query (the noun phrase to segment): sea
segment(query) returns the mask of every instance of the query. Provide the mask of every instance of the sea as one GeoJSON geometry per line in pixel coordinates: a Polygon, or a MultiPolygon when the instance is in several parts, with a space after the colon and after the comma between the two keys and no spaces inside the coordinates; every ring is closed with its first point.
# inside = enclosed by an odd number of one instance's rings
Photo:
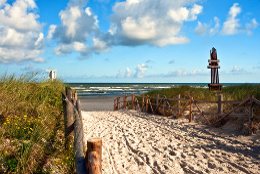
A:
{"type": "MultiPolygon", "coordinates": [[[[139,95],[148,92],[152,90],[174,88],[180,86],[190,86],[198,88],[208,88],[208,84],[206,83],[67,83],[68,86],[70,86],[77,91],[78,95],[83,97],[94,96],[92,97],[105,96],[115,96],[128,95],[135,94],[139,95]]],[[[230,86],[241,85],[240,83],[224,83],[223,86],[230,86]]]]}

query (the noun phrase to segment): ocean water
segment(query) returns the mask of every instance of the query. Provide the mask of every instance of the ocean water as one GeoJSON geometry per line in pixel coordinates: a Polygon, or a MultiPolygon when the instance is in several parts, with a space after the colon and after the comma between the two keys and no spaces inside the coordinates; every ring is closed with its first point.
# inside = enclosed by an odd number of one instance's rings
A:
{"type": "MultiPolygon", "coordinates": [[[[152,90],[172,88],[185,85],[186,86],[190,86],[200,88],[208,88],[208,83],[68,83],[67,85],[71,86],[72,88],[77,90],[79,96],[118,96],[125,95],[138,94],[142,94],[152,90]]],[[[223,86],[227,86],[242,85],[242,83],[224,83],[223,86]]]]}
{"type": "MultiPolygon", "coordinates": [[[[142,94],[152,90],[159,89],[164,89],[171,88],[184,85],[201,88],[208,88],[208,84],[206,83],[68,83],[68,85],[77,90],[79,96],[117,96],[135,94],[142,94]]],[[[239,85],[230,83],[228,84],[224,84],[224,86],[226,86],[239,85]]]]}

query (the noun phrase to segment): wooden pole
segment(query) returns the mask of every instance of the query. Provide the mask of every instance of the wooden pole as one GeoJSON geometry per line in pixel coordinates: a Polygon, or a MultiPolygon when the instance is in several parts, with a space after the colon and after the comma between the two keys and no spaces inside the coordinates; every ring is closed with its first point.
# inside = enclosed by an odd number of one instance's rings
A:
{"type": "Polygon", "coordinates": [[[73,137],[74,123],[74,114],[73,116],[74,111],[74,107],[70,100],[63,94],[62,95],[63,101],[64,117],[65,136],[65,149],[69,149],[69,145],[71,145],[73,141],[73,137]]]}
{"type": "Polygon", "coordinates": [[[135,96],[136,95],[132,94],[132,109],[136,110],[135,109],[135,96]]]}
{"type": "Polygon", "coordinates": [[[159,107],[159,100],[160,96],[161,95],[157,94],[156,99],[156,113],[159,107]]]}
{"type": "Polygon", "coordinates": [[[149,108],[148,101],[148,96],[146,96],[146,114],[148,111],[148,106],[149,108]]]}
{"type": "Polygon", "coordinates": [[[80,101],[78,99],[76,102],[76,109],[74,110],[75,118],[74,136],[74,145],[76,168],[76,173],[79,174],[86,174],[86,169],[85,152],[84,142],[83,127],[81,111],[80,105],[80,101]]]}
{"type": "Polygon", "coordinates": [[[117,97],[117,108],[115,109],[119,110],[120,108],[120,97],[117,97]]]}
{"type": "Polygon", "coordinates": [[[70,87],[66,87],[65,90],[67,98],[69,101],[72,101],[73,97],[72,90],[70,87]]]}
{"type": "Polygon", "coordinates": [[[179,93],[178,98],[178,115],[180,118],[181,114],[181,95],[179,93]]]}
{"type": "Polygon", "coordinates": [[[253,98],[255,97],[251,96],[250,97],[250,104],[249,119],[249,123],[250,135],[252,132],[252,128],[253,114],[253,107],[254,103],[253,98]]]}
{"type": "Polygon", "coordinates": [[[218,113],[220,116],[223,112],[223,105],[222,107],[223,96],[224,95],[220,94],[218,96],[218,113]]]}
{"type": "Polygon", "coordinates": [[[114,111],[116,111],[116,102],[117,98],[114,98],[114,111]]]}
{"type": "Polygon", "coordinates": [[[99,138],[93,138],[89,140],[88,139],[87,144],[86,160],[87,172],[89,174],[101,174],[102,172],[102,140],[99,138]]]}
{"type": "Polygon", "coordinates": [[[192,114],[192,109],[193,97],[191,97],[190,102],[190,106],[189,110],[190,108],[189,112],[190,110],[189,115],[189,122],[192,122],[193,121],[192,114]]]}
{"type": "Polygon", "coordinates": [[[123,101],[124,105],[124,109],[126,109],[127,103],[127,96],[124,96],[124,100],[123,101]]]}
{"type": "Polygon", "coordinates": [[[141,111],[145,110],[144,109],[144,104],[145,102],[144,95],[142,95],[142,107],[141,111]]]}
{"type": "Polygon", "coordinates": [[[163,100],[163,114],[165,117],[165,97],[163,100]]]}

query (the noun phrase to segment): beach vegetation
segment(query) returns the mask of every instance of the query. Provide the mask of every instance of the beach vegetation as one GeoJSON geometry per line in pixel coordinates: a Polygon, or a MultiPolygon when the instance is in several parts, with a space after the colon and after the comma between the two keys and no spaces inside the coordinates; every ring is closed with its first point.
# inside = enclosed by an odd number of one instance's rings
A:
{"type": "MultiPolygon", "coordinates": [[[[208,88],[203,88],[187,86],[177,86],[179,87],[174,87],[167,89],[154,90],[147,93],[146,94],[152,97],[156,97],[157,94],[160,94],[161,96],[165,96],[168,98],[176,98],[179,94],[182,96],[187,96],[187,97],[191,96],[195,99],[200,100],[212,100],[212,101],[216,100],[216,97],[219,93],[220,92],[209,91],[208,88]]],[[[242,85],[228,86],[224,87],[220,93],[224,94],[223,95],[225,100],[243,100],[252,95],[256,98],[260,100],[260,83],[259,85],[255,85],[245,84],[246,85],[242,85]]]]}
{"type": "Polygon", "coordinates": [[[17,77],[14,75],[6,75],[0,78],[0,173],[73,173],[74,167],[73,153],[72,148],[68,151],[65,151],[64,146],[64,131],[62,107],[61,92],[64,91],[64,85],[60,80],[48,81],[40,81],[34,73],[30,75],[24,75],[17,77]]]}

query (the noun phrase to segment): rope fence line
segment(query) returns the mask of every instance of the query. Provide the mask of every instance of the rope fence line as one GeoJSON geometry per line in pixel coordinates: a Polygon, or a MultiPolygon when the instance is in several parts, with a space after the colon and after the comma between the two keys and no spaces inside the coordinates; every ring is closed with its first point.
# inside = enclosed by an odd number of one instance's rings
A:
{"type": "Polygon", "coordinates": [[[126,96],[116,97],[114,99],[114,111],[120,110],[124,110],[133,109],[142,112],[155,114],[167,116],[174,118],[180,117],[188,114],[189,123],[194,120],[194,114],[199,112],[199,116],[202,116],[206,123],[211,125],[218,126],[223,125],[227,119],[231,114],[236,112],[240,108],[248,108],[249,112],[244,114],[248,116],[249,128],[252,129],[252,123],[254,119],[254,108],[260,108],[260,101],[253,96],[251,96],[242,101],[223,101],[223,95],[221,94],[218,95],[216,101],[199,100],[195,100],[192,96],[181,96],[180,94],[176,97],[172,98],[168,98],[165,96],[160,97],[159,94],[153,98],[147,95],[136,96],[134,94],[129,96],[125,95],[126,96]],[[199,107],[199,104],[215,104],[218,106],[214,112],[204,112],[202,108],[199,107]],[[207,117],[207,115],[216,115],[217,119],[212,123],[210,121],[207,117]],[[228,105],[228,104],[233,106],[233,109],[224,112],[224,105],[228,105]]]}

